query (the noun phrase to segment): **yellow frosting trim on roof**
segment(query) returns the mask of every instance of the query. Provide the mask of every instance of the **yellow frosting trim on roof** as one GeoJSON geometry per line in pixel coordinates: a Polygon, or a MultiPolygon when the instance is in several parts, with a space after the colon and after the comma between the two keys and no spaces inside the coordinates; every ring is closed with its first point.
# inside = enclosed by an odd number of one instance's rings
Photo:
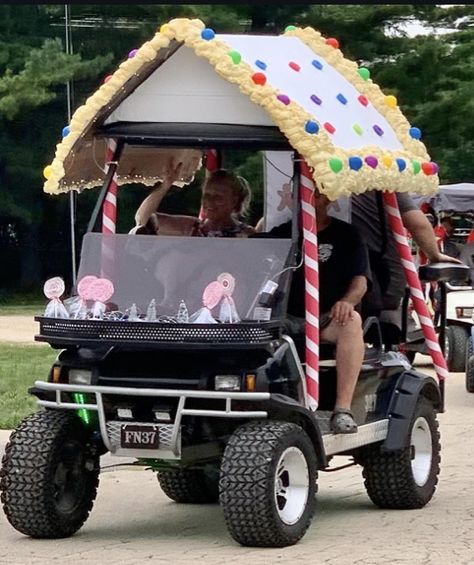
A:
{"type": "Polygon", "coordinates": [[[45,192],[56,193],[61,191],[59,184],[65,173],[63,161],[99,111],[106,106],[132,75],[138,74],[143,66],[153,60],[161,48],[166,48],[173,39],[182,42],[199,56],[206,58],[221,77],[234,84],[254,102],[266,110],[275,124],[285,135],[294,149],[303,156],[313,171],[313,178],[331,200],[341,196],[373,189],[427,194],[436,192],[439,182],[438,175],[427,175],[413,166],[413,159],[420,163],[430,161],[424,143],[412,139],[409,134],[410,125],[398,107],[392,108],[386,104],[384,95],[379,86],[369,80],[365,81],[359,76],[357,64],[344,58],[340,50],[326,44],[320,33],[311,28],[297,28],[284,34],[297,37],[338,71],[362,93],[387,120],[394,130],[404,149],[400,151],[389,151],[376,146],[368,146],[352,151],[334,146],[328,133],[321,127],[316,135],[305,132],[305,125],[308,120],[315,121],[315,117],[292,100],[286,105],[277,99],[279,91],[267,82],[262,85],[253,83],[254,69],[245,61],[235,64],[228,53],[233,49],[220,39],[203,40],[201,33],[205,26],[201,20],[175,19],[163,25],[153,38],[139,48],[134,57],[123,62],[108,82],[104,84],[75,112],[70,124],[70,132],[57,147],[56,155],[51,165],[51,174],[44,186],[45,192]],[[349,157],[359,157],[363,160],[369,155],[378,158],[378,165],[375,169],[364,164],[359,171],[351,170],[348,164],[349,157]],[[339,159],[344,166],[338,173],[331,170],[330,159],[339,159]],[[399,172],[396,162],[397,158],[405,159],[407,166],[403,172],[399,172]]]}

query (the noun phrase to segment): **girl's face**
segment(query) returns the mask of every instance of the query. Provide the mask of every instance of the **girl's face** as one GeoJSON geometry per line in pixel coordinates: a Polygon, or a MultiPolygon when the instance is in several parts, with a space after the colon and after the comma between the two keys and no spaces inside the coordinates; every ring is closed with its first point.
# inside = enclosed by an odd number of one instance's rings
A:
{"type": "Polygon", "coordinates": [[[233,188],[224,182],[218,183],[209,182],[204,186],[202,196],[202,206],[205,214],[208,219],[217,222],[228,223],[231,219],[233,213],[237,211],[238,201],[238,197],[234,192],[233,188]]]}

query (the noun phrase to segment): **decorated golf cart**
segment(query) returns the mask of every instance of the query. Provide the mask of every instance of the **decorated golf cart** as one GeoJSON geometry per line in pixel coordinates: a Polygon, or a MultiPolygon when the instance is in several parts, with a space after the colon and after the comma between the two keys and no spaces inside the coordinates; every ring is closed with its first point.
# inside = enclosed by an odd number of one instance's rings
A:
{"type": "MultiPolygon", "coordinates": [[[[38,339],[59,350],[48,379],[37,380],[30,392],[37,396],[41,410],[24,420],[10,437],[1,473],[2,503],[9,522],[23,534],[40,538],[65,537],[77,531],[87,519],[97,492],[101,454],[130,458],[157,472],[160,486],[171,499],[183,503],[220,501],[230,533],[241,544],[253,546],[286,546],[302,538],[314,514],[317,472],[327,470],[337,455],[351,456],[362,468],[368,495],[376,505],[386,508],[421,508],[433,497],[439,475],[440,447],[436,414],[443,409],[443,383],[447,371],[401,224],[395,190],[434,194],[438,184],[437,169],[420,140],[421,132],[406,121],[393,96],[385,96],[371,79],[369,71],[344,58],[334,38],[323,38],[315,29],[289,26],[281,36],[221,35],[196,20],[177,19],[165,24],[151,40],[130,54],[116,72],[77,110],[48,170],[45,191],[53,195],[103,185],[82,245],[78,283],[66,300],[60,280],[47,283],[48,315],[39,317],[38,339]],[[316,220],[313,198],[315,181],[331,200],[376,188],[383,197],[439,381],[412,368],[404,356],[388,350],[372,330],[352,406],[359,432],[334,436],[327,426],[335,397],[335,364],[332,356],[320,359],[318,323],[318,254],[316,220]],[[211,169],[216,158],[230,151],[292,152],[291,170],[286,184],[265,186],[267,202],[280,192],[280,211],[291,202],[294,237],[286,239],[177,237],[115,233],[120,186],[139,183],[151,186],[163,179],[173,155],[186,165],[178,182],[185,188],[201,165],[211,169]],[[298,254],[298,225],[302,225],[306,296],[306,338],[304,350],[297,350],[293,337],[284,330],[287,297],[298,254]]],[[[453,275],[441,266],[427,269],[438,280],[453,275]]],[[[364,329],[377,328],[377,318],[366,319],[364,329]]]]}

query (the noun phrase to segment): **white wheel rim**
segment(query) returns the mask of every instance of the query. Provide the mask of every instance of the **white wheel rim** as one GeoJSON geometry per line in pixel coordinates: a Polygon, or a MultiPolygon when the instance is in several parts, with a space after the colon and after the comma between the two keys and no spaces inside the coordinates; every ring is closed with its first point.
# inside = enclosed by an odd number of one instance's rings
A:
{"type": "Polygon", "coordinates": [[[276,468],[274,489],[275,499],[275,503],[279,517],[285,524],[290,525],[295,524],[302,516],[306,507],[309,493],[309,472],[306,460],[301,450],[296,447],[289,447],[282,454],[279,460],[276,468]]]}
{"type": "Polygon", "coordinates": [[[413,457],[411,463],[412,470],[414,479],[416,484],[421,487],[425,485],[428,479],[432,463],[432,437],[429,425],[425,418],[419,417],[415,422],[412,429],[411,440],[411,445],[413,452],[413,457]]]}

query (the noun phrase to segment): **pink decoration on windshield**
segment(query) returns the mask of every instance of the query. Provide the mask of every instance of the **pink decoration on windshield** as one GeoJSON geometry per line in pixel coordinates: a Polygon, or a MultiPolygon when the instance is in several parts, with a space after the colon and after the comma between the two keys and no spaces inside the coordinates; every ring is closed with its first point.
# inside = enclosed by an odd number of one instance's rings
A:
{"type": "Polygon", "coordinates": [[[224,289],[221,283],[217,281],[213,281],[207,285],[203,293],[202,301],[204,306],[210,310],[214,308],[219,303],[222,298],[224,293],[224,289]]]}
{"type": "Polygon", "coordinates": [[[114,288],[113,283],[109,280],[105,278],[96,278],[90,285],[89,290],[92,300],[98,301],[104,303],[108,301],[112,296],[114,292],[114,288]]]}
{"type": "Polygon", "coordinates": [[[93,298],[91,292],[91,286],[97,277],[92,275],[88,275],[83,277],[78,283],[77,287],[78,295],[84,300],[92,300],[93,298]]]}
{"type": "Polygon", "coordinates": [[[50,299],[57,299],[65,292],[65,287],[63,279],[59,277],[54,277],[47,280],[44,284],[43,290],[46,297],[50,299]]]}

